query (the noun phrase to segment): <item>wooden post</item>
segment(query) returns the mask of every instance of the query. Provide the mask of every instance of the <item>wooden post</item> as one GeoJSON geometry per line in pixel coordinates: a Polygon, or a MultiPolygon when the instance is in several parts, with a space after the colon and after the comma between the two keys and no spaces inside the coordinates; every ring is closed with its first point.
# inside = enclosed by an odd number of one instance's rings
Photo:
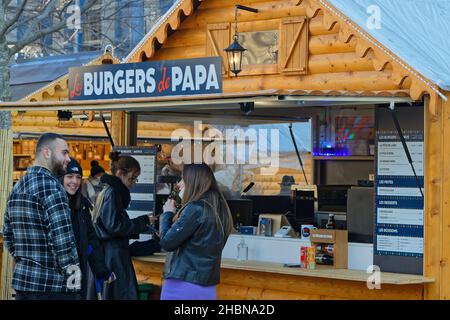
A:
{"type": "Polygon", "coordinates": [[[124,134],[125,144],[128,146],[136,146],[137,144],[138,128],[138,117],[137,113],[133,112],[129,112],[125,113],[125,136],[124,134]]]}
{"type": "Polygon", "coordinates": [[[450,136],[450,91],[446,95],[449,100],[444,102],[440,97],[437,108],[441,108],[442,120],[442,127],[441,136],[443,140],[442,143],[442,184],[441,203],[442,209],[440,230],[442,234],[441,239],[440,276],[440,299],[450,299],[450,285],[449,281],[450,273],[450,197],[450,136]]]}
{"type": "Polygon", "coordinates": [[[111,130],[110,128],[111,133],[115,146],[120,146],[124,145],[125,141],[125,113],[121,111],[112,111],[111,114],[111,130]]]}
{"type": "Polygon", "coordinates": [[[424,227],[424,275],[435,278],[435,283],[425,286],[425,299],[440,299],[442,296],[442,289],[446,279],[442,278],[442,270],[441,263],[442,259],[443,235],[443,197],[445,194],[443,186],[447,184],[447,193],[449,184],[444,182],[445,178],[443,175],[445,166],[444,159],[449,159],[449,156],[444,156],[444,147],[446,138],[443,131],[445,122],[448,122],[444,113],[443,102],[439,97],[435,97],[431,100],[428,96],[425,100],[425,148],[424,152],[425,170],[424,176],[425,182],[424,227]],[[434,114],[430,111],[434,110],[434,114]]]}
{"type": "MultiPolygon", "coordinates": [[[[13,171],[13,141],[11,125],[11,116],[10,112],[0,112],[0,162],[2,165],[2,170],[0,170],[0,229],[3,229],[4,214],[6,207],[7,200],[12,189],[13,179],[12,175],[13,171]]],[[[0,300],[11,300],[11,284],[13,260],[6,248],[3,251],[2,257],[0,291],[0,300]]]]}

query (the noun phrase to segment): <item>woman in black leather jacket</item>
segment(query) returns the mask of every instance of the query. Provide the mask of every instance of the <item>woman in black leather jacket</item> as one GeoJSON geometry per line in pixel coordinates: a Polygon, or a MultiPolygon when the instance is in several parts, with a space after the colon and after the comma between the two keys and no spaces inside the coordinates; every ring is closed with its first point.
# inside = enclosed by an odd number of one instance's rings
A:
{"type": "Polygon", "coordinates": [[[138,161],[130,156],[121,156],[116,152],[110,153],[111,165],[111,171],[113,175],[104,174],[101,179],[101,182],[106,185],[97,198],[96,208],[98,209],[94,211],[94,225],[98,236],[101,240],[105,253],[106,264],[115,274],[117,279],[106,287],[104,294],[106,300],[138,300],[137,281],[129,250],[129,239],[134,238],[138,238],[140,233],[144,232],[150,223],[150,218],[147,214],[130,220],[126,210],[131,201],[130,190],[135,184],[140,173],[141,169],[138,161]]]}
{"type": "Polygon", "coordinates": [[[160,218],[160,244],[163,249],[169,252],[166,262],[164,273],[164,282],[161,295],[161,300],[176,300],[180,299],[199,300],[211,300],[216,299],[216,286],[220,281],[220,274],[221,254],[233,225],[231,214],[226,202],[218,187],[212,171],[206,164],[190,164],[184,166],[181,190],[184,184],[184,190],[182,198],[182,207],[176,216],[174,200],[169,199],[164,206],[163,213],[160,218]]]}
{"type": "Polygon", "coordinates": [[[89,267],[90,267],[97,280],[107,281],[107,279],[112,279],[111,273],[105,263],[105,259],[103,249],[97,236],[93,226],[90,211],[92,207],[89,201],[81,193],[80,187],[82,178],[82,168],[76,160],[72,158],[66,169],[66,174],[60,180],[66,190],[69,200],[69,206],[71,210],[71,218],[76,244],[78,254],[80,262],[81,276],[81,300],[97,298],[92,289],[94,285],[93,281],[88,281],[89,267]],[[88,296],[89,290],[91,294],[88,296]]]}

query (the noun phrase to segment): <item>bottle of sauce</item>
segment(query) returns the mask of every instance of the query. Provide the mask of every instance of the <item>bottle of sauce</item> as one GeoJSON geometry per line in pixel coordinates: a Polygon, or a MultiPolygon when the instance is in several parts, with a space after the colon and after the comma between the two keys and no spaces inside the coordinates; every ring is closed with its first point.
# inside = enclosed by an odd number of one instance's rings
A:
{"type": "Polygon", "coordinates": [[[326,225],[326,229],[330,229],[331,230],[336,229],[336,223],[335,219],[334,214],[330,214],[329,217],[329,218],[326,225]]]}

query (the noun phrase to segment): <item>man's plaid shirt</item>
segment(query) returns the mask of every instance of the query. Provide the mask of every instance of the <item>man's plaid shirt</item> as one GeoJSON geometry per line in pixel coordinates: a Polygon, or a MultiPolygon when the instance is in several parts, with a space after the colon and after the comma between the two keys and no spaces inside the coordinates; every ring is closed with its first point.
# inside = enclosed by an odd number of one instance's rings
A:
{"type": "Polygon", "coordinates": [[[4,241],[8,250],[14,258],[16,264],[12,281],[12,287],[16,290],[38,292],[72,292],[75,288],[68,288],[68,283],[72,283],[73,273],[79,264],[79,260],[76,248],[71,221],[71,214],[65,189],[47,168],[34,166],[28,169],[26,174],[14,187],[7,204],[4,223],[4,241]]]}

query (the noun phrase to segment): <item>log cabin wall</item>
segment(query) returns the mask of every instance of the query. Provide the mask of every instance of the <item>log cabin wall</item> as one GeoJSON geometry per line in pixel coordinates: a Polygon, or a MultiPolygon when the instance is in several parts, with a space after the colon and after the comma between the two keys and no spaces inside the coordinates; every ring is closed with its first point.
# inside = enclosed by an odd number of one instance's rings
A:
{"type": "MultiPolygon", "coordinates": [[[[29,111],[24,114],[14,113],[12,119],[12,124],[13,132],[18,133],[37,133],[54,132],[66,135],[80,135],[106,138],[106,133],[103,124],[99,121],[95,121],[91,122],[87,121],[83,122],[77,119],[73,119],[69,121],[58,121],[56,112],[52,111],[29,111]]],[[[138,138],[170,138],[173,131],[181,127],[191,131],[193,130],[193,126],[172,123],[154,122],[139,122],[138,127],[138,138]]]]}
{"type": "Polygon", "coordinates": [[[198,8],[181,23],[176,31],[167,37],[157,51],[147,48],[155,45],[148,43],[128,61],[149,61],[197,58],[214,55],[220,55],[225,58],[224,49],[230,44],[234,30],[234,5],[238,3],[259,9],[258,13],[238,11],[238,32],[245,32],[279,30],[279,64],[267,65],[254,65],[244,67],[238,77],[231,77],[225,59],[223,88],[224,92],[240,92],[270,89],[282,89],[366,91],[380,91],[403,90],[412,84],[407,80],[397,84],[392,79],[392,65],[386,63],[381,70],[376,70],[375,52],[371,49],[359,51],[357,37],[352,37],[348,41],[341,35],[342,31],[339,23],[328,24],[328,15],[319,10],[310,17],[310,3],[306,1],[291,0],[279,1],[257,0],[209,0],[201,3],[198,8]],[[147,57],[148,52],[153,55],[147,57]]]}
{"type": "MultiPolygon", "coordinates": [[[[245,170],[245,166],[242,182],[243,189],[252,181],[256,184],[253,189],[255,194],[266,195],[276,195],[280,193],[281,189],[280,183],[285,175],[294,177],[295,181],[295,184],[306,184],[302,171],[299,169],[284,167],[281,166],[276,173],[272,175],[262,175],[260,168],[245,170]]],[[[311,153],[306,152],[302,152],[301,157],[304,165],[305,173],[309,183],[313,180],[313,161],[311,153]]],[[[298,161],[295,154],[294,159],[296,164],[298,161]]]]}

